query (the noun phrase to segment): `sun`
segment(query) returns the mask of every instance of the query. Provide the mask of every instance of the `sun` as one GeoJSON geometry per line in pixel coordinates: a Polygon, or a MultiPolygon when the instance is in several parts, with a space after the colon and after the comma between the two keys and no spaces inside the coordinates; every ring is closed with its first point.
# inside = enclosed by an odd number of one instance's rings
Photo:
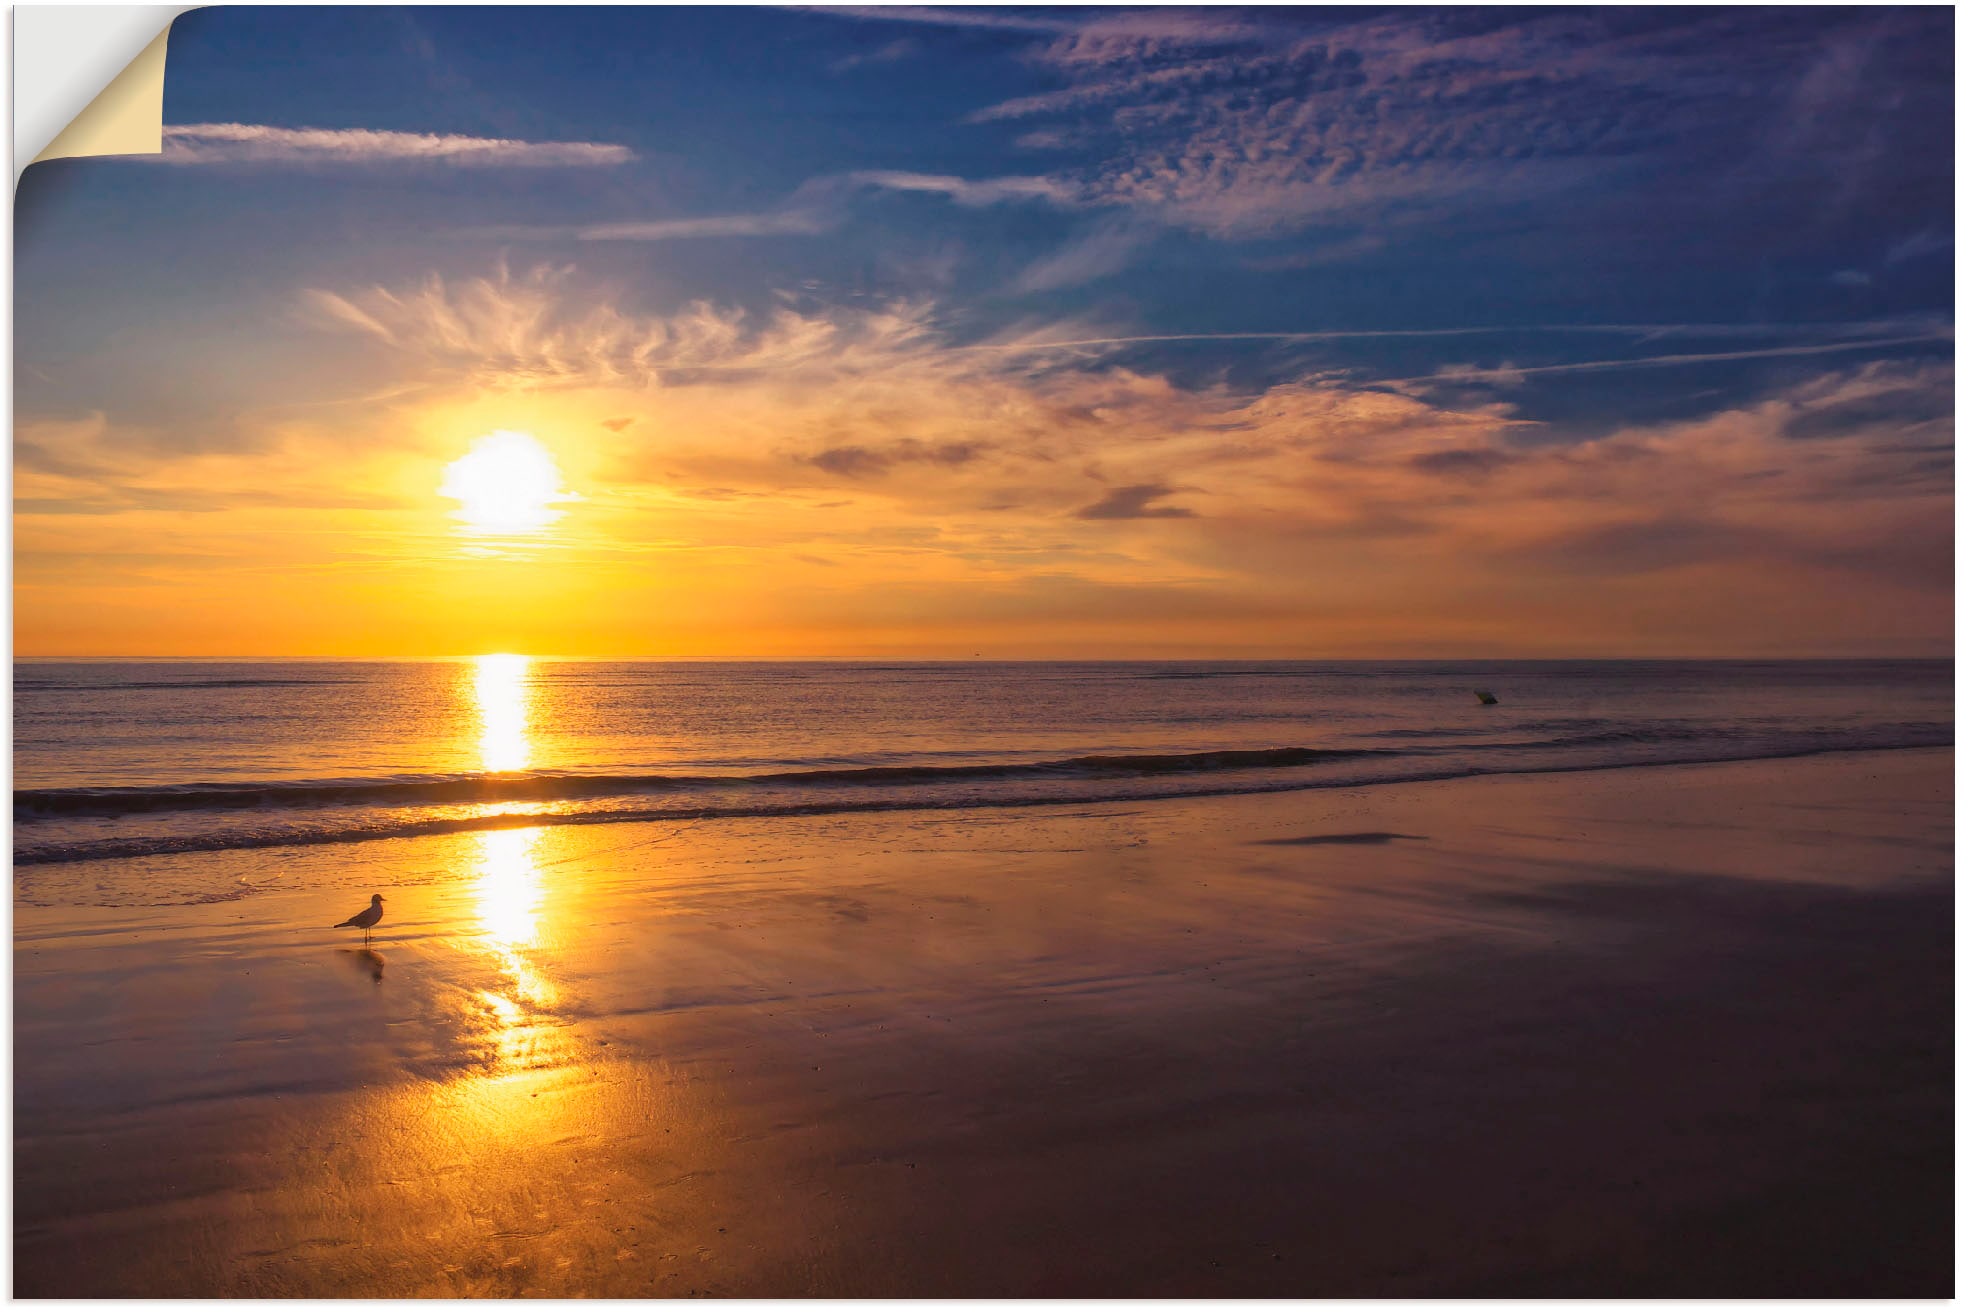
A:
{"type": "Polygon", "coordinates": [[[558,520],[564,512],[554,508],[557,503],[580,499],[560,486],[561,474],[549,450],[529,433],[499,430],[474,440],[468,453],[447,466],[437,494],[460,502],[454,514],[471,533],[513,535],[538,532],[558,520]]]}

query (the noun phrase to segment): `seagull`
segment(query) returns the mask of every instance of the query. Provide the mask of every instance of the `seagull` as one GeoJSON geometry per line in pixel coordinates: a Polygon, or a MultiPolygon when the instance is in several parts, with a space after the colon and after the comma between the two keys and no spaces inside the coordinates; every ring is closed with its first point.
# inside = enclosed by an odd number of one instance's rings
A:
{"type": "Polygon", "coordinates": [[[365,946],[369,943],[369,932],[382,918],[384,897],[380,894],[374,894],[368,908],[333,927],[337,928],[354,927],[364,930],[365,946]]]}

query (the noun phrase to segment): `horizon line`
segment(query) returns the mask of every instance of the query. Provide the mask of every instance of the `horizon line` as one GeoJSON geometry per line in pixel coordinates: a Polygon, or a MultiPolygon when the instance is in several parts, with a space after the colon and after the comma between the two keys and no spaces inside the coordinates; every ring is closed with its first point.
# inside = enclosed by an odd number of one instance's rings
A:
{"type": "Polygon", "coordinates": [[[802,656],[569,655],[507,651],[491,651],[468,654],[361,656],[335,655],[103,655],[13,656],[12,665],[140,663],[463,663],[504,655],[549,663],[844,664],[1122,664],[1230,662],[1260,664],[1310,663],[1375,664],[1441,662],[1539,663],[1765,663],[1952,662],[1954,655],[1875,654],[1815,655],[1515,655],[1251,656],[908,656],[904,655],[802,656]]]}

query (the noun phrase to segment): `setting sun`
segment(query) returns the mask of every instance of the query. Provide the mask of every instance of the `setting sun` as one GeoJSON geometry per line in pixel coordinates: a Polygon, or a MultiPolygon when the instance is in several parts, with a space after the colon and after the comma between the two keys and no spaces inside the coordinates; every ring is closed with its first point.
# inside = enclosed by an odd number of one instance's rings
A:
{"type": "Polygon", "coordinates": [[[461,503],[454,513],[473,532],[489,534],[524,534],[544,529],[563,514],[554,504],[578,498],[560,487],[561,474],[550,452],[536,438],[524,433],[500,430],[474,440],[470,452],[447,466],[438,494],[461,503]]]}

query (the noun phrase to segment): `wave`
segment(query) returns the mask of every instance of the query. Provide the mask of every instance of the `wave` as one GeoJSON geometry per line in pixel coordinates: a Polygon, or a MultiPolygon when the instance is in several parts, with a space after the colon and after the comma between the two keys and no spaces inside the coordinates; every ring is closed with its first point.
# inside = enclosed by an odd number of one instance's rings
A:
{"type": "Polygon", "coordinates": [[[182,811],[317,807],[341,805],[387,806],[574,801],[643,794],[771,786],[855,787],[1030,779],[1119,778],[1294,767],[1394,753],[1383,749],[1331,749],[1286,747],[1173,753],[1084,755],[1044,761],[942,766],[920,765],[866,766],[723,775],[691,774],[588,774],[548,771],[483,774],[401,775],[376,778],[181,783],[168,785],[18,789],[14,795],[15,821],[182,811]]]}
{"type": "MultiPolygon", "coordinates": [[[[543,826],[664,822],[694,823],[715,820],[890,812],[1081,805],[1433,782],[1488,775],[1563,773],[1790,758],[1851,751],[1896,750],[1951,746],[1951,736],[1934,741],[1792,743],[1760,747],[1716,742],[1707,750],[1644,758],[1553,763],[1395,763],[1393,770],[1346,770],[1334,774],[1210,782],[1179,788],[1165,784],[1121,792],[1091,788],[1019,794],[826,797],[778,801],[717,800],[688,805],[665,805],[568,812],[510,812],[474,815],[414,816],[378,812],[356,813],[360,818],[317,828],[219,829],[190,834],[111,837],[15,846],[16,867],[240,850],[323,845],[543,826]]],[[[1395,756],[1399,753],[1327,752],[1325,757],[1395,756]]],[[[1260,755],[1265,753],[1189,753],[1193,756],[1260,755]]]]}
{"type": "MultiPolygon", "coordinates": [[[[391,808],[501,804],[575,804],[613,798],[722,795],[754,791],[831,793],[862,788],[935,790],[939,785],[1087,780],[1123,780],[1255,771],[1293,770],[1359,760],[1472,754],[1504,761],[1542,752],[1636,749],[1648,755],[1624,758],[1633,763],[1652,758],[1654,749],[1693,751],[1692,760],[1788,755],[1805,751],[1950,744],[1953,726],[1928,722],[1902,722],[1857,729],[1777,730],[1742,727],[1734,734],[1686,724],[1633,725],[1540,737],[1472,742],[1458,730],[1443,729],[1437,743],[1414,741],[1387,747],[1276,747],[1131,754],[1084,754],[1037,761],[1003,761],[967,764],[831,765],[750,773],[614,773],[547,771],[413,775],[326,779],[190,782],[170,784],[28,788],[14,793],[14,820],[27,828],[44,822],[207,811],[285,812],[338,807],[391,808]]],[[[1606,720],[1548,720],[1548,725],[1585,728],[1606,720]]],[[[1407,738],[1408,731],[1393,730],[1367,736],[1407,738]]]]}

